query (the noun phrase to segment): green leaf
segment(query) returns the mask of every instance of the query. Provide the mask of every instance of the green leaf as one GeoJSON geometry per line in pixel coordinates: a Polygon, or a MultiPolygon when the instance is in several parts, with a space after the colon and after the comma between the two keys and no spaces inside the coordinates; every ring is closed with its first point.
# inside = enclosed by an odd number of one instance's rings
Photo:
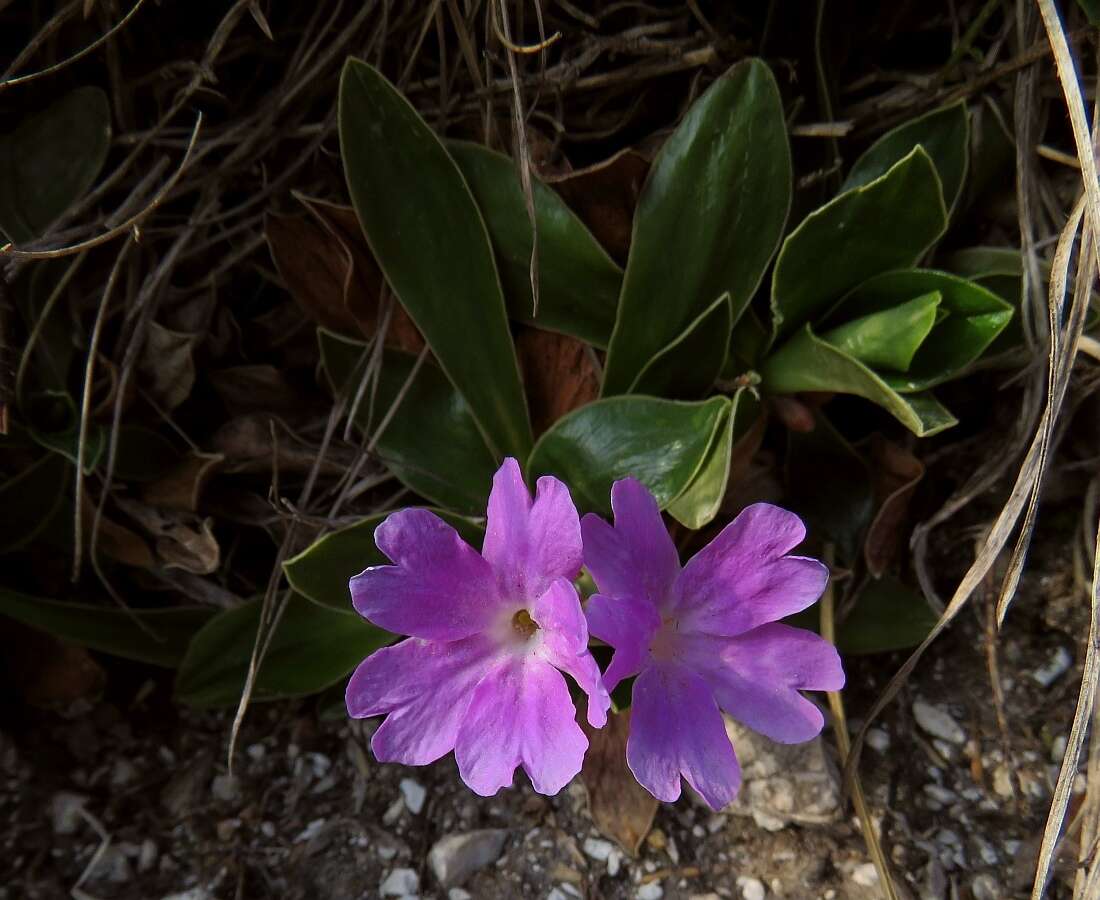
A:
{"type": "Polygon", "coordinates": [[[532,181],[538,244],[538,273],[539,295],[537,316],[533,311],[530,272],[532,230],[515,161],[483,146],[464,141],[448,141],[446,146],[465,177],[484,218],[491,239],[509,313],[511,318],[576,337],[602,349],[606,347],[614,325],[623,272],[556,192],[535,177],[532,181]]]}
{"type": "Polygon", "coordinates": [[[474,199],[455,161],[414,109],[378,71],[360,60],[348,59],[341,78],[338,113],[341,148],[348,187],[368,244],[396,295],[427,340],[444,372],[463,396],[494,454],[525,458],[533,440],[513,342],[487,230],[474,199]]]}
{"type": "Polygon", "coordinates": [[[12,242],[25,243],[39,236],[90,188],[101,170],[109,150],[111,127],[107,95],[98,87],[81,87],[67,94],[48,108],[24,121],[14,132],[0,138],[0,229],[12,242]]]}
{"type": "Polygon", "coordinates": [[[0,553],[12,552],[25,546],[35,539],[50,522],[54,514],[64,502],[74,468],[58,454],[47,453],[0,486],[0,553]]]}
{"type": "Polygon", "coordinates": [[[888,576],[880,580],[869,581],[858,594],[854,608],[837,629],[837,645],[843,654],[870,654],[906,649],[916,646],[927,636],[937,622],[937,616],[932,612],[921,594],[895,578],[888,576]]]}
{"type": "MultiPolygon", "coordinates": [[[[311,695],[339,681],[369,654],[395,638],[351,612],[339,612],[312,603],[292,593],[271,639],[253,686],[252,699],[259,701],[311,695]]],[[[195,635],[176,675],[176,697],[183,702],[202,709],[237,705],[242,694],[259,628],[262,600],[257,598],[239,607],[218,613],[195,635]]]]}
{"type": "Polygon", "coordinates": [[[727,361],[733,321],[733,311],[729,294],[725,293],[713,303],[672,342],[649,361],[632,384],[628,393],[640,393],[676,399],[695,399],[707,393],[720,374],[727,361]]]}
{"type": "Polygon", "coordinates": [[[639,199],[618,314],[608,353],[603,388],[604,396],[626,392],[650,360],[683,333],[693,321],[723,293],[730,293],[733,321],[737,320],[758,286],[782,234],[790,206],[791,188],[790,156],[781,98],[772,74],[764,62],[750,58],[732,67],[695,102],[655,159],[639,199]]]}
{"type": "Polygon", "coordinates": [[[179,666],[191,639],[214,614],[214,610],[198,607],[186,607],[163,609],[125,609],[59,601],[32,596],[0,588],[0,612],[27,625],[46,631],[64,640],[112,655],[169,668],[179,666]]]}
{"type": "Polygon", "coordinates": [[[1100,24],[1100,0],[1077,0],[1078,5],[1085,13],[1088,23],[1093,26],[1100,24]]]}
{"type": "Polygon", "coordinates": [[[964,185],[969,163],[970,122],[965,100],[920,116],[893,129],[880,138],[856,161],[842,187],[843,192],[866,185],[880,177],[919,145],[928,153],[940,177],[945,204],[950,211],[956,207],[964,185]]]}
{"type": "Polygon", "coordinates": [[[852,319],[821,335],[822,339],[869,366],[904,372],[908,370],[916,353],[931,331],[936,322],[941,293],[933,291],[883,310],[852,319]]]}
{"type": "Polygon", "coordinates": [[[691,483],[702,466],[717,430],[727,416],[730,404],[724,396],[692,403],[634,395],[598,400],[563,417],[544,434],[537,443],[526,466],[529,476],[553,474],[568,484],[578,509],[610,514],[610,489],[614,481],[627,476],[635,477],[649,488],[663,509],[673,502],[691,483]]]}
{"type": "Polygon", "coordinates": [[[734,446],[748,431],[760,413],[760,402],[750,393],[742,389],[732,397],[730,412],[719,425],[703,463],[696,475],[685,489],[668,507],[669,514],[687,528],[697,530],[710,523],[718,513],[727,488],[734,446]]]}
{"type": "Polygon", "coordinates": [[[884,375],[883,379],[892,389],[901,393],[919,392],[958,377],[988,349],[1014,317],[1012,305],[977,283],[935,270],[912,269],[886,273],[862,284],[843,300],[829,317],[832,321],[879,314],[897,308],[911,297],[936,292],[942,297],[939,310],[947,315],[936,321],[929,336],[918,349],[904,375],[884,375]]]}
{"type": "Polygon", "coordinates": [[[764,362],[760,370],[763,388],[771,393],[830,392],[851,394],[871,400],[888,411],[917,436],[929,436],[957,424],[957,420],[928,392],[901,396],[882,378],[865,365],[814,334],[811,326],[807,324],[764,362]]]}
{"type": "MultiPolygon", "coordinates": [[[[290,586],[300,594],[318,604],[344,611],[352,609],[348,581],[369,566],[384,565],[391,563],[375,545],[374,532],[390,513],[386,512],[370,516],[355,524],[324,536],[283,565],[290,586]]],[[[469,519],[442,510],[431,510],[454,527],[465,540],[477,549],[481,548],[484,535],[483,529],[469,519]]]]}
{"type": "Polygon", "coordinates": [[[785,337],[826,312],[835,302],[856,286],[882,272],[913,265],[944,232],[947,220],[938,175],[927,153],[919,146],[879,179],[845,192],[811,214],[786,238],[778,256],[773,277],[771,301],[774,337],[785,337]]]}
{"type": "Polygon", "coordinates": [[[808,522],[811,535],[835,543],[840,560],[849,565],[858,557],[862,544],[862,535],[871,521],[874,510],[874,494],[870,473],[864,460],[821,414],[817,414],[812,432],[789,432],[786,465],[788,499],[791,507],[808,522]]]}
{"type": "MultiPolygon", "coordinates": [[[[378,381],[372,396],[369,386],[356,409],[355,423],[366,433],[377,437],[376,452],[398,479],[416,493],[441,506],[473,515],[482,515],[497,465],[485,444],[468,406],[437,366],[425,360],[406,389],[416,359],[413,355],[394,350],[386,350],[378,372],[378,381]],[[404,389],[401,405],[380,434],[375,431],[404,389]]],[[[348,397],[354,400],[362,370],[356,368],[367,346],[319,329],[322,362],[335,390],[349,384],[348,397]]]]}
{"type": "MultiPolygon", "coordinates": [[[[78,457],[80,430],[80,418],[75,402],[69,394],[61,391],[45,390],[34,393],[31,399],[33,423],[27,425],[27,434],[39,445],[61,455],[75,465],[78,457]]],[[[84,472],[89,475],[95,469],[106,445],[106,433],[102,427],[94,423],[90,423],[86,433],[87,443],[84,460],[84,472]]]]}

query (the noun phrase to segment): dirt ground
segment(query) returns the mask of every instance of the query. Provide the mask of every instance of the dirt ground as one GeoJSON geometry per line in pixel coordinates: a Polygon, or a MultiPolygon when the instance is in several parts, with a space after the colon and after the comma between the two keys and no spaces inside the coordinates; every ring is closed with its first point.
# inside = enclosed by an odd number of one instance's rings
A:
{"type": "MultiPolygon", "coordinates": [[[[169,704],[170,681],[140,668],[114,669],[106,697],[60,713],[12,707],[0,741],[2,839],[0,896],[6,900],[75,897],[193,900],[270,897],[336,900],[383,897],[585,900],[744,898],[867,900],[881,895],[855,819],[840,803],[832,735],[794,750],[738,738],[746,782],[735,812],[715,814],[689,795],[659,809],[653,829],[633,858],[594,828],[585,787],[577,781],[553,799],[539,796],[523,781],[488,801],[475,797],[459,781],[452,757],[420,770],[376,763],[369,752],[369,737],[377,723],[324,718],[318,700],[255,706],[246,717],[232,777],[224,765],[231,714],[197,714],[169,704]],[[441,863],[431,849],[449,837],[482,866],[458,883],[441,886],[441,863]]],[[[918,898],[1005,898],[1025,896],[1080,677],[1077,641],[1085,615],[1070,563],[1073,517],[1048,513],[1021,591],[995,653],[1004,699],[1002,729],[991,689],[985,608],[974,606],[932,651],[872,733],[861,768],[865,789],[896,873],[918,898]]],[[[853,726],[902,657],[849,659],[848,710],[853,726]]],[[[1049,896],[1064,896],[1078,850],[1070,838],[1049,896]]]]}

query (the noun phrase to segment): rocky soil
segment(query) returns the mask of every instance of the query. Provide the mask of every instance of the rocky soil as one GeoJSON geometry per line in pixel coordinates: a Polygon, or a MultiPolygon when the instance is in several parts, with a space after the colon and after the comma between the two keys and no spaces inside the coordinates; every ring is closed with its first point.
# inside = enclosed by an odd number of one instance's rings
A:
{"type": "MultiPolygon", "coordinates": [[[[111,670],[111,686],[102,700],[57,712],[10,706],[0,746],[2,840],[0,898],[146,898],[172,900],[419,898],[437,900],[528,898],[544,900],[701,900],[705,898],[865,900],[882,896],[855,818],[841,800],[832,733],[804,746],[778,747],[730,724],[744,769],[744,788],[734,807],[716,815],[691,796],[661,808],[635,855],[595,828],[586,787],[579,780],[555,798],[540,797],[520,778],[517,787],[485,801],[465,790],[450,758],[420,770],[376,763],[368,748],[375,722],[347,722],[316,700],[255,706],[246,717],[232,774],[225,764],[231,715],[177,710],[168,702],[170,682],[143,670],[111,670]]],[[[1057,535],[1042,541],[995,655],[1004,699],[1001,726],[991,687],[985,610],[980,601],[931,653],[905,691],[871,732],[861,771],[876,822],[896,872],[915,897],[987,900],[1025,895],[1078,684],[1077,639],[1085,613],[1057,535]]],[[[849,660],[848,715],[867,707],[902,657],[849,660]]],[[[1078,849],[1069,841],[1050,896],[1063,897],[1078,849]]]]}

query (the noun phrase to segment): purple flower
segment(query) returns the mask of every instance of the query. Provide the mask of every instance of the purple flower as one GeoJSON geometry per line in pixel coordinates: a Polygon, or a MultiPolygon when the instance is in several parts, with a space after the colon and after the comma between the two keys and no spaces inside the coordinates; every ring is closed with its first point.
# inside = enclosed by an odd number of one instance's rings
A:
{"type": "Polygon", "coordinates": [[[679,798],[681,776],[717,811],[737,796],[741,772],[719,710],[779,743],[808,741],[823,729],[823,717],[817,706],[799,694],[800,689],[840,690],[845,680],[837,650],[814,633],[775,621],[810,606],[821,594],[829,578],[826,567],[813,559],[787,555],[806,536],[803,524],[795,514],[762,502],[747,508],[682,568],[652,494],[640,483],[628,477],[612,486],[615,527],[591,513],[582,522],[585,561],[600,591],[589,600],[586,611],[591,633],[611,645],[615,652],[603,679],[608,689],[636,674],[626,759],[638,782],[662,802],[679,798]]]}
{"type": "Polygon", "coordinates": [[[355,609],[372,623],[410,638],[376,652],[359,665],[347,686],[346,701],[351,717],[388,716],[372,737],[371,747],[378,760],[423,766],[454,750],[462,780],[477,793],[486,797],[511,784],[516,766],[523,766],[537,792],[554,795],[579,772],[588,743],[579,725],[563,672],[569,674],[588,695],[588,722],[596,728],[605,724],[610,701],[588,647],[588,630],[573,582],[583,564],[579,518],[566,486],[553,477],[540,477],[533,503],[516,461],[508,458],[495,475],[487,512],[487,530],[481,555],[430,510],[408,509],[391,514],[374,532],[377,545],[395,565],[370,567],[349,582],[355,609]]]}

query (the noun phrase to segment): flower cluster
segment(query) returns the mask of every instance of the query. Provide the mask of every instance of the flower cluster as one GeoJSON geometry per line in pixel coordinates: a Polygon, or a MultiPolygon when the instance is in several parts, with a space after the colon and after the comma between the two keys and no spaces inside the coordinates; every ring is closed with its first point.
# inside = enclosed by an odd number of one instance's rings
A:
{"type": "Polygon", "coordinates": [[[565,674],[586,694],[589,726],[603,727],[611,704],[608,691],[635,675],[627,761],[636,779],[660,801],[679,797],[681,776],[716,810],[731,802],[739,787],[739,765],[723,724],[721,710],[778,742],[800,742],[814,737],[823,727],[822,713],[800,690],[839,690],[845,680],[836,650],[817,635],[776,621],[813,604],[826,586],[828,570],[818,561],[790,554],[806,534],[796,515],[767,503],[750,506],[683,567],[653,497],[641,483],[628,477],[612,486],[613,525],[590,513],[581,522],[565,485],[554,477],[540,477],[533,501],[516,460],[508,458],[496,474],[488,504],[486,534],[480,554],[431,511],[410,508],[392,514],[376,529],[376,543],[394,565],[370,567],[350,581],[354,608],[374,624],[409,638],[373,654],[357,667],[346,690],[351,717],[387,716],[371,740],[377,759],[421,766],[454,751],[461,778],[477,793],[486,797],[511,784],[517,767],[523,767],[536,791],[554,795],[579,772],[589,743],[578,723],[565,674]],[[589,650],[589,632],[613,648],[611,663],[602,675],[589,650]],[[584,565],[599,588],[583,608],[574,584],[584,565]]]}

